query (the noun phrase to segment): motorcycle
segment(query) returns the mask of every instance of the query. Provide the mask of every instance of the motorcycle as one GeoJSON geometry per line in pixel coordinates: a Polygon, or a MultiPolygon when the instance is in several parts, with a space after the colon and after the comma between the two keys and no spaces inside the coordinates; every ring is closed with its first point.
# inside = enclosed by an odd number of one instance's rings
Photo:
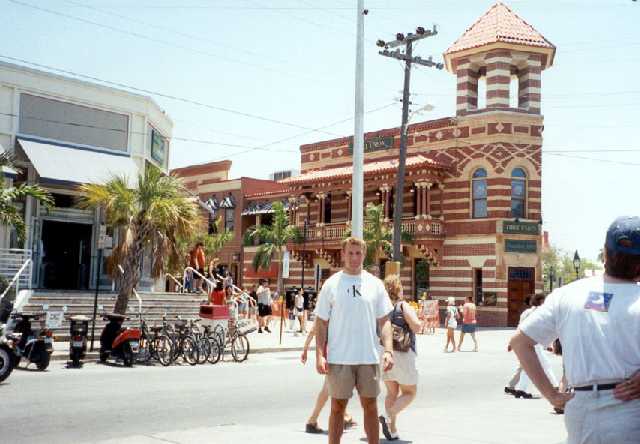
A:
{"type": "Polygon", "coordinates": [[[110,357],[123,362],[124,366],[129,367],[133,366],[135,358],[139,351],[141,334],[140,330],[136,328],[128,328],[121,326],[126,318],[124,315],[116,314],[109,314],[103,318],[109,321],[104,328],[100,337],[100,351],[99,358],[101,363],[105,363],[110,357]]]}
{"type": "Polygon", "coordinates": [[[0,324],[0,382],[1,382],[8,378],[12,372],[14,365],[14,352],[12,347],[4,334],[4,324],[0,324]]]}
{"type": "Polygon", "coordinates": [[[39,371],[43,371],[48,368],[53,350],[53,335],[51,330],[44,327],[42,324],[40,328],[34,328],[31,322],[40,321],[42,314],[27,314],[14,312],[10,316],[6,329],[6,337],[9,343],[13,345],[14,357],[14,366],[18,366],[20,362],[23,358],[28,361],[27,365],[34,363],[39,371]]]}
{"type": "Polygon", "coordinates": [[[87,341],[89,318],[81,315],[70,316],[70,351],[69,355],[70,359],[67,363],[67,367],[72,368],[80,368],[83,364],[81,360],[85,358],[87,349],[87,341]]]}

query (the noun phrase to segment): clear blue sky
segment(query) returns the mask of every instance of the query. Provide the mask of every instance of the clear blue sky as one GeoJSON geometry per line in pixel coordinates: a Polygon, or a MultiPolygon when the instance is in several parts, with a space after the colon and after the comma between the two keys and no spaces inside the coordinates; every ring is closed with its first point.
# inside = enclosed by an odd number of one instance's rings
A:
{"type": "MultiPolygon", "coordinates": [[[[274,170],[299,167],[298,145],[353,133],[352,120],[313,133],[300,128],[318,128],[352,117],[355,43],[355,0],[93,0],[0,0],[4,23],[0,30],[0,54],[204,103],[255,116],[250,117],[160,97],[154,97],[175,121],[174,136],[212,142],[208,144],[173,140],[170,167],[223,159],[233,160],[232,176],[266,177],[274,170]],[[55,12],[33,9],[24,3],[55,12]]],[[[637,138],[640,97],[640,3],[629,0],[526,0],[505,2],[559,48],[554,66],[542,74],[542,107],[545,118],[544,151],[582,150],[561,155],[550,153],[543,155],[543,213],[545,229],[550,231],[552,243],[571,251],[578,249],[582,256],[594,258],[603,242],[605,229],[617,214],[640,214],[640,143],[637,138]],[[617,149],[636,152],[610,152],[617,149]]],[[[422,56],[433,55],[440,60],[442,52],[494,3],[488,0],[373,0],[364,2],[371,11],[366,20],[366,110],[378,110],[365,115],[366,131],[399,125],[400,105],[395,101],[400,95],[402,72],[399,62],[379,56],[374,43],[377,38],[390,39],[397,31],[408,32],[419,26],[439,25],[440,35],[421,42],[415,51],[422,56]]],[[[414,103],[435,105],[435,110],[423,116],[424,120],[455,115],[455,77],[447,72],[420,67],[414,71],[412,89],[414,103]]]]}

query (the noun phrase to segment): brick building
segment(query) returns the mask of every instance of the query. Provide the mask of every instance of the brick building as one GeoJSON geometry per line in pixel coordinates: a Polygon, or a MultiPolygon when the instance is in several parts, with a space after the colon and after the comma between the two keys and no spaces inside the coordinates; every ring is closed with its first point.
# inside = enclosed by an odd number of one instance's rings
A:
{"type": "MultiPolygon", "coordinates": [[[[480,324],[486,325],[516,325],[527,295],[543,290],[541,260],[541,155],[543,119],[540,113],[541,91],[541,72],[553,64],[555,47],[531,26],[502,3],[496,3],[443,53],[447,70],[457,77],[457,116],[412,124],[408,130],[408,149],[402,218],[404,230],[412,234],[412,241],[402,245],[404,261],[401,272],[405,293],[414,297],[426,289],[434,298],[476,296],[480,324]]],[[[270,223],[272,202],[279,199],[285,203],[291,220],[301,227],[307,226],[305,242],[291,245],[290,273],[286,285],[300,285],[304,268],[304,284],[317,287],[340,266],[340,244],[351,219],[351,136],[301,146],[301,174],[277,182],[242,179],[217,183],[199,194],[206,200],[211,193],[233,193],[237,207],[234,217],[241,219],[236,239],[240,241],[245,230],[252,225],[270,223]]],[[[400,137],[398,127],[365,133],[365,203],[382,203],[387,220],[393,218],[397,162],[400,137]]],[[[275,269],[257,274],[250,265],[257,248],[246,242],[240,249],[236,242],[227,248],[240,262],[238,277],[242,285],[251,285],[260,276],[275,279],[275,269]]]]}

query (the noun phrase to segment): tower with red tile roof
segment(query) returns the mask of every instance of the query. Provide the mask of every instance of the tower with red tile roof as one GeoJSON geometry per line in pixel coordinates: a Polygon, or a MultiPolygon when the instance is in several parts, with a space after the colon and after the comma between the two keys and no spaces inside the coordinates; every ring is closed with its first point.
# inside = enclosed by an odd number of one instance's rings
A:
{"type": "Polygon", "coordinates": [[[478,84],[481,79],[486,79],[486,110],[509,109],[536,114],[540,114],[541,86],[541,72],[552,65],[555,54],[555,46],[524,20],[503,3],[499,2],[494,5],[470,27],[443,53],[447,70],[457,76],[457,116],[484,111],[478,108],[478,84]],[[510,98],[510,84],[517,82],[517,100],[510,98]]]}

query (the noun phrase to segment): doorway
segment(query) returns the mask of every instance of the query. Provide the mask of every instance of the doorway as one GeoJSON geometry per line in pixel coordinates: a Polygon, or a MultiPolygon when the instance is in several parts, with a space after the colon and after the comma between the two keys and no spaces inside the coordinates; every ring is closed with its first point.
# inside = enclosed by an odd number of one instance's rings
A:
{"type": "Polygon", "coordinates": [[[44,220],[42,226],[42,245],[43,287],[49,289],[88,289],[91,266],[91,253],[92,225],[88,224],[52,221],[44,220]]]}
{"type": "Polygon", "coordinates": [[[509,267],[508,278],[508,327],[517,327],[521,313],[527,308],[526,299],[535,293],[535,268],[509,267]]]}

